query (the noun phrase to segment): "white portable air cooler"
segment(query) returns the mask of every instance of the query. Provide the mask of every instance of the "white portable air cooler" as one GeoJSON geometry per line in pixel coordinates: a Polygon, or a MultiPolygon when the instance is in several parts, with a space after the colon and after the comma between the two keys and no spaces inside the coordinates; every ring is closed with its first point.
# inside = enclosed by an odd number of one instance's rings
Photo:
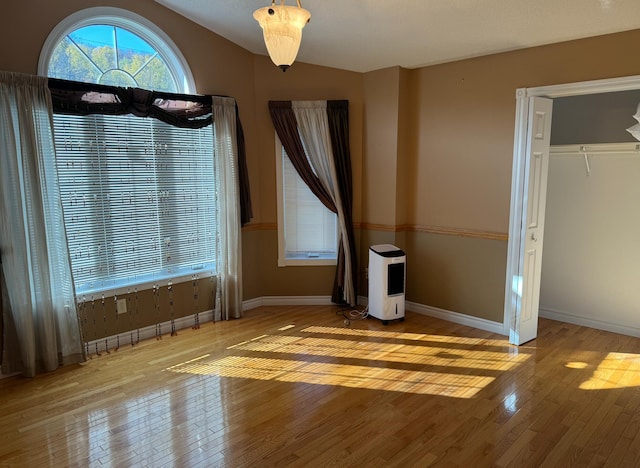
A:
{"type": "Polygon", "coordinates": [[[406,259],[405,253],[397,247],[389,244],[372,245],[369,250],[368,285],[368,314],[381,320],[386,325],[389,321],[399,319],[404,321],[405,311],[405,293],[406,259]]]}

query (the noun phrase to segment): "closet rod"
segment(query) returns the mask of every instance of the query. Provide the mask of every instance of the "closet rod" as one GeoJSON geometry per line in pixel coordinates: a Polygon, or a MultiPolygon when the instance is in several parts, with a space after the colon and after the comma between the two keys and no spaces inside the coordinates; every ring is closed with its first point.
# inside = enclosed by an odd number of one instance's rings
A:
{"type": "Polygon", "coordinates": [[[592,147],[585,146],[581,146],[577,149],[563,149],[551,147],[550,150],[550,154],[561,155],[582,155],[587,154],[590,156],[594,155],[619,154],[636,154],[640,155],[640,144],[635,145],[635,149],[600,149],[592,147]]]}

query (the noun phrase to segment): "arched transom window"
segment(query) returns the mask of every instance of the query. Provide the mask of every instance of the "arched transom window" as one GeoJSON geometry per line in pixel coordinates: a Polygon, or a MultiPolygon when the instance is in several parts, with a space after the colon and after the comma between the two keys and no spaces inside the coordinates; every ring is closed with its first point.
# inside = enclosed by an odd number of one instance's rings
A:
{"type": "Polygon", "coordinates": [[[50,77],[124,87],[136,87],[160,91],[180,93],[194,92],[193,79],[184,58],[175,45],[160,29],[142,17],[121,9],[100,7],[83,10],[69,17],[58,25],[50,34],[41,54],[39,66],[39,73],[50,77]]]}

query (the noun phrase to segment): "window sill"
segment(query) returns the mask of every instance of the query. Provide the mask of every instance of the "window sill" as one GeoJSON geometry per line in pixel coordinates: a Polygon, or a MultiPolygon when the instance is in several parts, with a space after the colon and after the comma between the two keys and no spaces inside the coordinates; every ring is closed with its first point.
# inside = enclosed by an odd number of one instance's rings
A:
{"type": "Polygon", "coordinates": [[[213,270],[200,270],[197,275],[191,274],[179,274],[175,276],[165,276],[153,280],[145,281],[138,283],[115,287],[111,286],[87,290],[76,294],[77,300],[83,302],[94,298],[118,296],[152,289],[156,286],[162,287],[166,286],[170,280],[172,284],[178,284],[193,281],[195,275],[198,280],[217,276],[213,270]]]}
{"type": "Polygon", "coordinates": [[[302,258],[300,259],[279,259],[278,263],[278,267],[297,266],[334,266],[337,264],[337,260],[335,258],[331,259],[323,258],[302,258]]]}

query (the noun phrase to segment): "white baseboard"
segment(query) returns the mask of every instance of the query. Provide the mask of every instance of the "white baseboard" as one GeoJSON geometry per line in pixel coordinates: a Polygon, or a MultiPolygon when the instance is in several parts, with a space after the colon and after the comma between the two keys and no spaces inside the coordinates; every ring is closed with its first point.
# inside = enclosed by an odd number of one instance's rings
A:
{"type": "MultiPolygon", "coordinates": [[[[413,302],[407,301],[405,304],[405,310],[438,318],[463,325],[469,326],[501,335],[505,335],[504,326],[502,323],[492,321],[442,309],[413,302]]],[[[368,306],[368,297],[364,296],[358,296],[357,303],[362,306],[368,306]]]]}
{"type": "MultiPolygon", "coordinates": [[[[406,310],[495,333],[504,335],[503,324],[459,313],[411,302],[405,302],[406,310]]],[[[264,306],[311,305],[333,305],[330,296],[264,296],[259,298],[254,298],[243,302],[243,311],[249,310],[264,306]]],[[[99,339],[89,342],[89,353],[95,353],[96,343],[99,352],[105,352],[107,343],[110,349],[114,349],[119,338],[121,346],[131,343],[131,332],[127,332],[121,334],[99,339]]],[[[194,322],[194,315],[184,317],[175,320],[176,330],[192,327],[194,322]]],[[[156,325],[140,328],[140,340],[154,337],[156,332],[156,325]]],[[[209,310],[199,314],[200,322],[211,321],[213,317],[213,311],[209,310]]],[[[171,324],[169,320],[160,324],[163,334],[169,333],[171,324]]],[[[366,305],[368,301],[367,297],[361,296],[357,299],[360,305],[366,305]]],[[[135,338],[137,340],[137,330],[134,330],[135,338]]]]}
{"type": "MultiPolygon", "coordinates": [[[[503,324],[459,313],[407,301],[405,305],[406,310],[417,313],[434,317],[498,334],[505,335],[503,324]]],[[[263,305],[332,305],[330,296],[267,296],[260,298],[251,300],[252,304],[252,308],[263,305]]],[[[365,296],[358,296],[358,305],[366,306],[369,299],[365,296]]],[[[245,304],[244,310],[248,310],[246,306],[248,300],[245,304]]]]}
{"type": "MultiPolygon", "coordinates": [[[[502,323],[492,321],[434,307],[407,301],[405,304],[406,310],[498,334],[505,335],[502,323]]],[[[540,317],[625,335],[640,337],[640,328],[582,317],[563,311],[541,308],[539,312],[540,317]]],[[[331,298],[327,296],[267,296],[243,301],[243,310],[249,310],[263,306],[294,305],[332,305],[331,298]]],[[[129,345],[131,340],[131,332],[126,332],[121,334],[95,340],[88,343],[90,353],[95,353],[97,343],[98,352],[105,352],[107,343],[110,350],[115,349],[119,337],[121,346],[129,345]]],[[[175,319],[176,330],[192,327],[195,319],[192,315],[175,319]]],[[[156,325],[151,325],[140,329],[140,340],[154,337],[156,332],[156,325]]],[[[200,312],[199,317],[201,322],[211,321],[213,317],[213,310],[200,312]]],[[[161,323],[163,334],[170,333],[171,321],[161,323]]],[[[358,296],[358,304],[365,305],[369,302],[366,296],[358,296]]],[[[137,330],[133,330],[135,340],[137,340],[137,330]]],[[[11,376],[0,374],[0,379],[11,376]]]]}
{"type": "Polygon", "coordinates": [[[243,302],[243,311],[245,311],[257,308],[263,305],[263,303],[262,298],[255,298],[244,301],[243,302]]]}
{"type": "MultiPolygon", "coordinates": [[[[412,302],[405,302],[406,310],[433,317],[495,333],[504,334],[502,324],[466,315],[412,302]]],[[[333,305],[330,296],[265,296],[244,301],[243,306],[244,311],[264,306],[293,305],[333,305]]],[[[134,340],[138,340],[138,331],[134,330],[88,342],[89,353],[94,354],[97,348],[99,353],[106,352],[107,344],[110,350],[114,350],[119,341],[121,346],[131,345],[131,333],[134,333],[134,340]]],[[[176,330],[192,327],[195,319],[194,315],[174,319],[176,330]]],[[[149,339],[156,335],[156,324],[139,329],[139,340],[149,339]]],[[[213,317],[213,309],[199,313],[200,322],[212,321],[213,317]]],[[[171,322],[167,321],[160,324],[163,336],[171,332],[171,322]]],[[[358,296],[358,305],[367,305],[368,297],[358,296]]],[[[635,329],[635,336],[640,336],[640,329],[635,329]]],[[[575,323],[566,318],[556,318],[560,320],[575,323]]],[[[0,373],[0,378],[9,377],[0,373]]],[[[542,311],[540,316],[545,316],[542,311]]],[[[607,330],[619,332],[615,330],[607,330]]]]}
{"type": "Polygon", "coordinates": [[[460,324],[502,335],[505,335],[504,331],[504,327],[502,323],[492,321],[459,313],[417,303],[406,301],[405,306],[406,310],[460,324]]]}
{"type": "MultiPolygon", "coordinates": [[[[116,348],[119,339],[120,346],[124,346],[131,345],[132,332],[134,342],[137,342],[138,336],[138,329],[134,330],[88,342],[88,351],[91,355],[96,352],[96,344],[98,352],[106,352],[107,344],[110,351],[116,348]]],[[[179,330],[192,327],[195,321],[195,314],[189,316],[181,317],[174,320],[176,330],[179,330]]],[[[148,339],[156,336],[156,325],[151,325],[139,329],[139,339],[142,340],[148,339]]],[[[213,309],[199,313],[199,318],[200,322],[212,321],[213,317],[213,309]]],[[[171,321],[161,322],[160,326],[163,336],[171,333],[171,321]]]]}
{"type": "MultiPolygon", "coordinates": [[[[264,297],[251,299],[243,302],[243,311],[250,310],[262,306],[295,305],[332,305],[330,296],[266,296],[264,297]]],[[[120,346],[130,345],[132,332],[128,331],[123,333],[88,342],[88,349],[91,354],[96,353],[96,344],[98,352],[106,352],[107,344],[110,351],[116,348],[119,339],[120,346]]],[[[193,327],[195,315],[191,315],[175,319],[175,326],[177,330],[193,327]]],[[[156,324],[139,329],[139,336],[140,340],[152,338],[156,336],[156,324]]],[[[201,323],[213,320],[213,310],[200,312],[199,317],[201,323]]],[[[171,322],[167,321],[160,324],[163,335],[167,335],[171,330],[171,322]]],[[[138,331],[133,329],[134,339],[137,342],[138,335],[138,331]]]]}
{"type": "Polygon", "coordinates": [[[579,316],[565,311],[543,308],[539,308],[539,315],[540,317],[587,327],[620,334],[637,337],[640,337],[640,328],[632,326],[614,323],[606,321],[579,316]]]}

